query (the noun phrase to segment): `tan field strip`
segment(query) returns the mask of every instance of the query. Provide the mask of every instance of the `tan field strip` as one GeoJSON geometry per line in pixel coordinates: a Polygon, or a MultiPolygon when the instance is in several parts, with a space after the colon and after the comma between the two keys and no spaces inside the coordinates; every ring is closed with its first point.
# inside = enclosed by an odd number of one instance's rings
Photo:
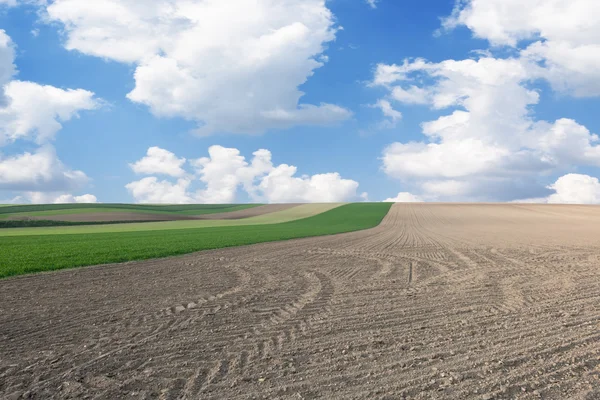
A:
{"type": "Polygon", "coordinates": [[[204,252],[169,259],[76,269],[0,281],[0,398],[24,395],[36,398],[234,399],[600,399],[600,208],[575,206],[396,204],[379,227],[366,231],[204,252]]]}
{"type": "Polygon", "coordinates": [[[233,220],[254,217],[271,213],[286,210],[298,206],[298,204],[271,204],[258,206],[246,209],[229,212],[207,214],[195,215],[191,215],[171,213],[143,213],[138,211],[134,212],[124,212],[104,210],[97,212],[79,212],[71,214],[65,213],[54,215],[31,216],[26,213],[22,215],[16,214],[5,219],[10,220],[21,220],[25,219],[38,220],[45,220],[79,222],[125,221],[170,221],[193,220],[233,220]]]}
{"type": "MultiPolygon", "coordinates": [[[[120,224],[84,226],[67,226],[32,228],[12,228],[0,230],[0,236],[50,235],[57,234],[76,234],[120,232],[148,231],[178,229],[189,229],[209,227],[270,224],[287,222],[308,217],[319,214],[343,205],[343,203],[318,203],[318,204],[284,205],[263,206],[274,212],[265,213],[264,207],[261,214],[245,218],[231,219],[198,219],[158,222],[147,222],[120,224]]],[[[246,212],[249,216],[254,209],[243,210],[238,213],[246,212]]],[[[234,214],[233,213],[221,213],[222,218],[225,214],[234,214]]]]}

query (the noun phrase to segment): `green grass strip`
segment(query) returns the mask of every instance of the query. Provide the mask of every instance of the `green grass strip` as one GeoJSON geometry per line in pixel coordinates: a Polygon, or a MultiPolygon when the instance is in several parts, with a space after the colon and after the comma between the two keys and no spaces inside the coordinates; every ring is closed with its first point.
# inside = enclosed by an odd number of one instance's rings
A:
{"type": "Polygon", "coordinates": [[[276,224],[155,231],[69,235],[25,236],[3,237],[0,241],[0,277],[5,277],[30,273],[101,264],[140,260],[178,255],[197,251],[314,236],[327,235],[372,228],[379,224],[391,207],[391,203],[356,203],[342,206],[308,218],[276,224]]]}

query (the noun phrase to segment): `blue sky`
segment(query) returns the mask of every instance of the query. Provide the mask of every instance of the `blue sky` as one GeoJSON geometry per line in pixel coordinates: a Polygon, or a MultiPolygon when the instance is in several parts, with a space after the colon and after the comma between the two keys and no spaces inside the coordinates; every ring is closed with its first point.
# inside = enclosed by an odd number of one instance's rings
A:
{"type": "Polygon", "coordinates": [[[379,0],[373,7],[363,0],[289,0],[277,8],[272,1],[231,1],[228,7],[216,1],[196,0],[192,9],[183,10],[179,0],[155,0],[149,8],[140,0],[99,0],[90,4],[69,0],[40,1],[0,0],[0,28],[8,40],[0,65],[14,66],[12,75],[1,82],[6,93],[0,107],[0,202],[192,202],[385,201],[515,201],[600,203],[600,149],[593,133],[600,132],[598,109],[600,58],[588,55],[600,46],[600,30],[576,11],[589,0],[545,2],[536,0],[522,10],[515,0],[473,0],[455,4],[453,0],[410,2],[379,0]],[[47,135],[40,134],[57,120],[63,126],[47,135]],[[549,20],[519,18],[519,14],[548,15],[549,20]],[[261,154],[255,167],[252,152],[266,148],[270,155],[261,154]],[[551,16],[568,15],[559,30],[551,16]],[[68,90],[82,90],[76,98],[67,98],[68,90]],[[393,118],[380,107],[385,103],[395,113],[393,118]],[[413,86],[417,97],[404,95],[413,86]],[[221,19],[214,26],[206,15],[221,19]],[[34,119],[40,108],[46,118],[34,119]],[[575,33],[577,28],[586,32],[585,38],[575,33]],[[157,17],[169,21],[160,26],[157,17]],[[431,127],[425,136],[423,123],[431,127]]]}

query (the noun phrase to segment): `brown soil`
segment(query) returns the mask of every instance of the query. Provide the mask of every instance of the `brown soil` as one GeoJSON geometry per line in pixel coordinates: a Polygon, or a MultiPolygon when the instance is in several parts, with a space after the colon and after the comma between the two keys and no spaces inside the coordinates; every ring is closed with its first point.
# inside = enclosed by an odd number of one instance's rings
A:
{"type": "Polygon", "coordinates": [[[355,233],[203,252],[169,259],[76,269],[0,281],[0,398],[26,398],[237,399],[269,398],[288,399],[600,399],[600,207],[512,205],[395,205],[378,228],[355,233]]]}
{"type": "Polygon", "coordinates": [[[79,214],[68,214],[45,216],[33,216],[29,217],[19,216],[14,216],[7,219],[9,220],[22,220],[26,219],[39,220],[47,220],[77,222],[95,222],[118,221],[166,221],[189,220],[217,220],[240,219],[257,216],[288,209],[296,206],[299,204],[273,204],[271,205],[264,205],[238,211],[199,215],[163,214],[131,212],[103,212],[79,214]]]}

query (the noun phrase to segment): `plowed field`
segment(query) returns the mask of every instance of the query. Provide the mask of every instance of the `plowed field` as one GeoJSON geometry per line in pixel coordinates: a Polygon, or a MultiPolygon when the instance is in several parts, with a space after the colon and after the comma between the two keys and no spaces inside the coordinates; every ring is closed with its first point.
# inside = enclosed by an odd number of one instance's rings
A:
{"type": "Polygon", "coordinates": [[[287,399],[595,399],[600,398],[600,207],[531,205],[493,205],[395,204],[378,228],[352,233],[210,251],[161,260],[83,268],[0,280],[0,398],[33,398],[230,399],[276,398],[287,399]]]}

